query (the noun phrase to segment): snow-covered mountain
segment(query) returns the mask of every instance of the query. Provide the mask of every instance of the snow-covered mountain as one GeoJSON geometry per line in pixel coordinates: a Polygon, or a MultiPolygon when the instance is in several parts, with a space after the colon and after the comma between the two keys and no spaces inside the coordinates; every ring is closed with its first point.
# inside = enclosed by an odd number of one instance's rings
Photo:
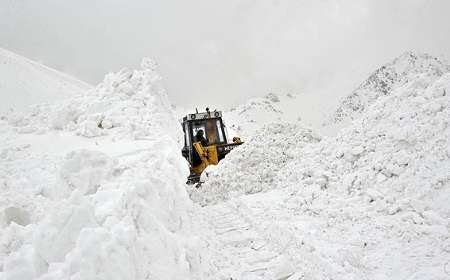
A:
{"type": "Polygon", "coordinates": [[[436,80],[444,74],[450,72],[450,65],[442,60],[424,53],[405,52],[405,53],[379,68],[374,72],[354,91],[343,99],[336,110],[328,121],[330,123],[348,122],[359,117],[366,108],[377,101],[381,97],[391,94],[393,90],[401,86],[422,76],[425,76],[432,80],[436,80]]]}
{"type": "Polygon", "coordinates": [[[0,113],[9,109],[24,110],[30,105],[43,102],[51,102],[55,100],[61,100],[70,96],[81,93],[90,88],[90,85],[75,78],[63,73],[11,52],[0,48],[0,94],[1,98],[0,109],[0,113]]]}

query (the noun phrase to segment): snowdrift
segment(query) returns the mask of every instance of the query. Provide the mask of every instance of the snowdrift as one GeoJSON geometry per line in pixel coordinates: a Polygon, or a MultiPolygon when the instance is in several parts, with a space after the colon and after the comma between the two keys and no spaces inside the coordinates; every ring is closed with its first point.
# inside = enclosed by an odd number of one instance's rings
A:
{"type": "Polygon", "coordinates": [[[161,78],[155,70],[155,63],[144,59],[141,70],[123,70],[117,73],[107,75],[103,83],[86,93],[58,103],[35,105],[29,113],[6,115],[0,124],[3,147],[0,153],[1,186],[0,223],[0,279],[192,279],[201,269],[199,243],[192,234],[191,210],[192,205],[186,192],[184,182],[188,172],[185,161],[179,154],[179,125],[175,118],[162,85],[161,78]],[[41,139],[49,140],[54,149],[48,149],[41,139]]]}
{"type": "Polygon", "coordinates": [[[75,78],[18,55],[6,50],[0,48],[0,94],[2,101],[0,104],[0,114],[9,110],[24,110],[30,105],[43,102],[52,102],[66,98],[83,92],[91,88],[90,85],[75,78]]]}

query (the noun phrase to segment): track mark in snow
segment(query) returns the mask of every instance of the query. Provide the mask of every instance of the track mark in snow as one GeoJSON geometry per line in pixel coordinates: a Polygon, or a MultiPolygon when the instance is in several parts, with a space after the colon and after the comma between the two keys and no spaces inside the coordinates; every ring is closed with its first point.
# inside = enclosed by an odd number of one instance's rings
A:
{"type": "Polygon", "coordinates": [[[209,206],[203,208],[205,221],[214,236],[208,236],[208,242],[214,253],[211,262],[215,267],[218,272],[210,279],[245,280],[268,279],[274,279],[278,280],[289,279],[295,274],[292,266],[288,259],[281,253],[273,249],[270,245],[270,241],[264,238],[245,216],[244,212],[231,202],[227,202],[221,204],[209,206]]]}

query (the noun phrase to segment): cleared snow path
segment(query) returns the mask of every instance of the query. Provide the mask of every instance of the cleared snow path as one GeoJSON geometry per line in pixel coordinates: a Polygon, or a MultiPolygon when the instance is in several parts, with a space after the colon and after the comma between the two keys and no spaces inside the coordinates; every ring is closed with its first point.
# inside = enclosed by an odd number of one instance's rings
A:
{"type": "Polygon", "coordinates": [[[257,225],[252,222],[248,209],[243,209],[241,204],[230,201],[202,208],[203,216],[203,222],[208,223],[204,226],[212,229],[207,232],[211,235],[206,238],[213,253],[211,264],[216,268],[217,272],[211,279],[237,279],[241,280],[260,279],[274,279],[278,280],[287,279],[298,279],[290,277],[294,275],[294,270],[287,257],[283,255],[283,252],[277,250],[271,246],[270,240],[265,239],[264,235],[259,232],[257,225]]]}

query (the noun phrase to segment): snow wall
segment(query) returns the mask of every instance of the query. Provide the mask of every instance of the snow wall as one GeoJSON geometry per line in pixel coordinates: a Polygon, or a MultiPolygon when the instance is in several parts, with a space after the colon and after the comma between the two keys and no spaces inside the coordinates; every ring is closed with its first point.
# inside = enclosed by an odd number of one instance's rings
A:
{"type": "Polygon", "coordinates": [[[97,150],[75,149],[60,159],[47,155],[37,163],[44,170],[47,165],[56,165],[47,173],[39,171],[39,177],[46,173],[46,178],[35,178],[36,182],[46,180],[47,185],[38,190],[31,190],[20,183],[19,176],[30,177],[24,170],[19,171],[21,164],[33,161],[35,157],[20,158],[20,150],[9,147],[14,141],[7,141],[0,158],[3,175],[1,180],[2,204],[0,215],[1,234],[0,253],[0,278],[5,280],[34,279],[48,280],[53,279],[193,279],[201,266],[197,240],[192,236],[190,213],[192,205],[186,192],[184,183],[188,172],[184,159],[180,156],[178,123],[172,111],[160,77],[155,70],[156,64],[150,60],[144,60],[141,70],[124,70],[106,76],[102,83],[87,93],[56,104],[42,104],[34,106],[27,114],[6,115],[2,117],[2,135],[24,135],[36,137],[59,131],[75,138],[89,138],[94,144],[101,140],[113,143],[125,139],[142,139],[146,141],[145,149],[133,154],[120,157],[111,156],[97,150]]]}

